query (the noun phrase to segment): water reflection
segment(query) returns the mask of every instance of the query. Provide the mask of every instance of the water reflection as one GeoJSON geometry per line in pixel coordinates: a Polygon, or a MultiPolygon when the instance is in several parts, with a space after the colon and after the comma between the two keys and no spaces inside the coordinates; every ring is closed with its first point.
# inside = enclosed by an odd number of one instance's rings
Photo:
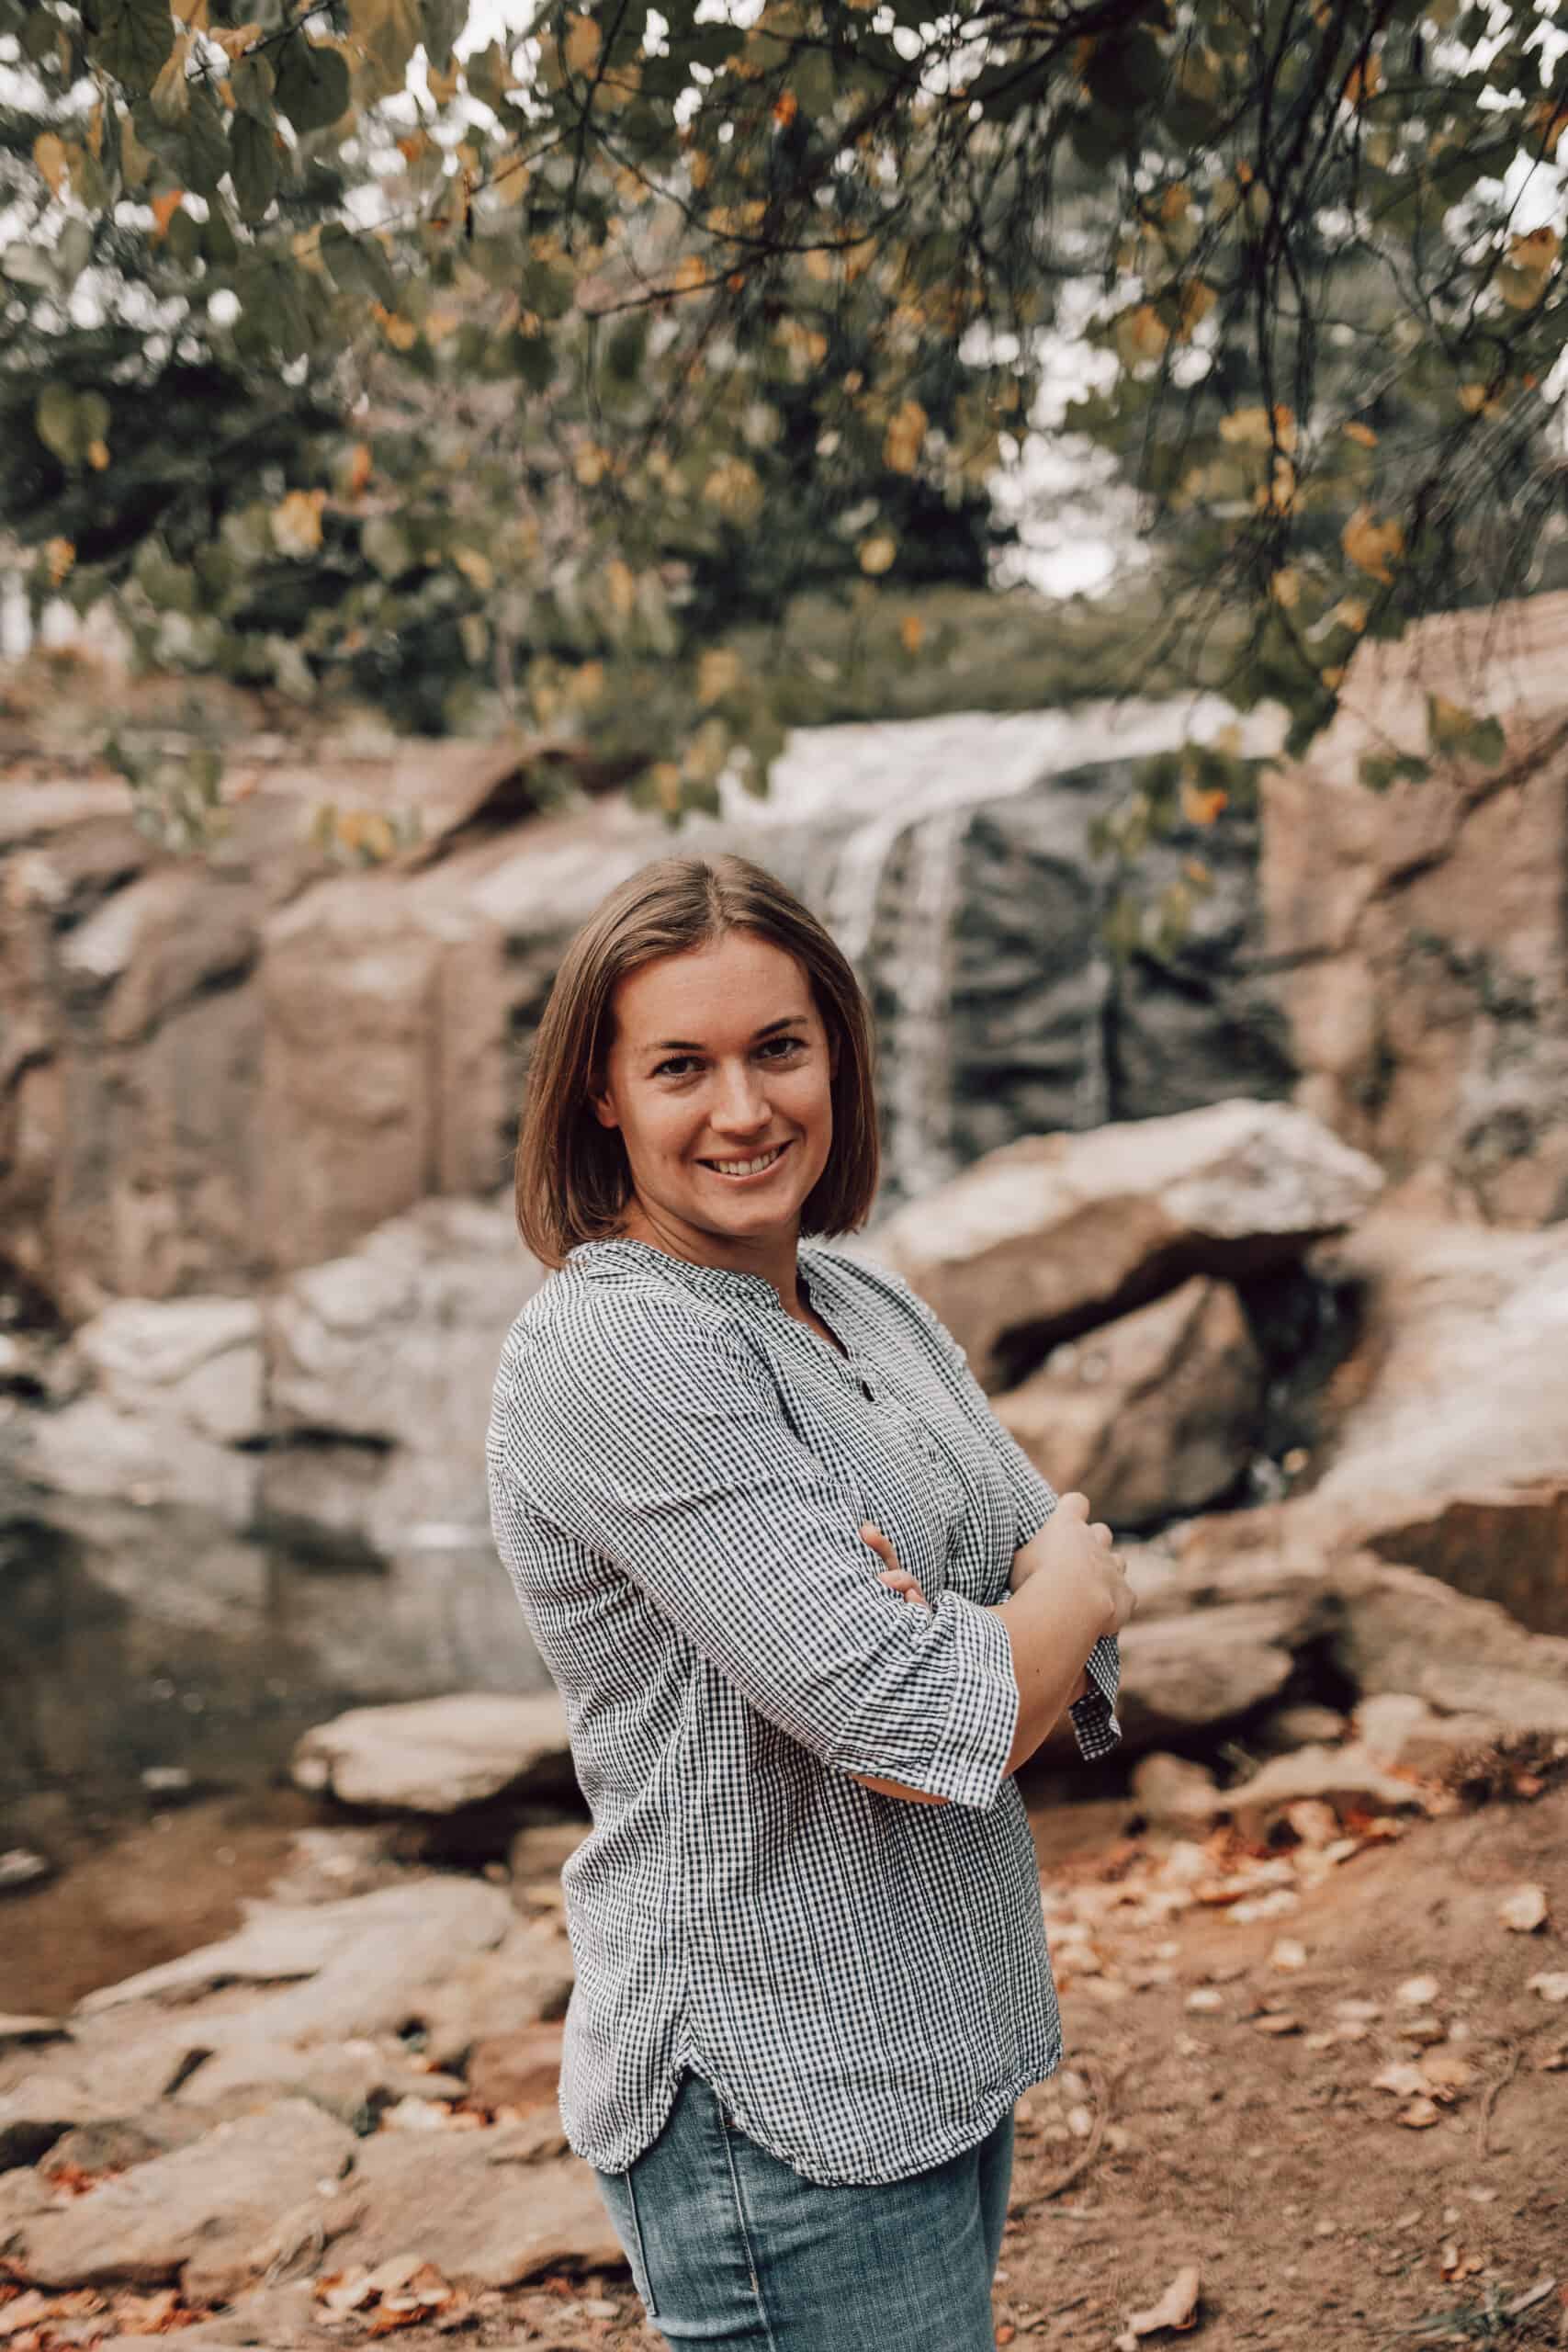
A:
{"type": "Polygon", "coordinates": [[[0,1817],[5,1843],[29,1842],[28,1829],[42,1821],[94,1830],[146,1809],[159,1776],[183,1770],[197,1789],[262,1786],[283,1774],[294,1742],[304,1729],[348,1704],[423,1697],[461,1689],[519,1692],[549,1686],[491,1542],[469,1530],[427,1531],[422,1544],[375,1566],[349,1566],[233,1533],[195,1511],[15,1492],[0,1495],[0,1558],[10,1658],[0,1686],[0,1817]]]}

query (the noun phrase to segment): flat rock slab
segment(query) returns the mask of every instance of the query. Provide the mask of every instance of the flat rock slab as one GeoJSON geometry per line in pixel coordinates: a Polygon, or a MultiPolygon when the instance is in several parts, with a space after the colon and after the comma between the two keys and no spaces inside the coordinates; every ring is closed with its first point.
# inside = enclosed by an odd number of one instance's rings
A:
{"type": "Polygon", "coordinates": [[[296,1747],[291,1770],[297,1785],[349,1804],[443,1816],[507,1793],[572,1785],[570,1739],[564,1706],[556,1692],[523,1696],[467,1692],[418,1702],[353,1709],[306,1734],[296,1747]]]}
{"type": "Polygon", "coordinates": [[[108,2180],[54,2213],[22,2221],[10,2258],[30,2283],[51,2288],[128,2283],[150,2286],[179,2281],[188,2295],[224,2294],[250,2274],[251,2249],[259,2246],[280,2207],[294,2207],[316,2192],[318,2181],[337,2179],[352,2161],[357,2143],[351,2131],[310,2102],[292,2099],[220,2125],[185,2146],[108,2180]]]}
{"type": "Polygon", "coordinates": [[[978,1380],[989,1389],[1037,1363],[1051,1345],[1161,1294],[1193,1273],[1238,1274],[1286,1262],[1313,1241],[1355,1223],[1376,1198],[1384,1182],[1377,1165],[1304,1112],[1282,1103],[1234,1100],[1167,1117],[1113,1124],[1087,1133],[1028,1136],[987,1155],[955,1179],[910,1203],[878,1230],[876,1252],[928,1301],[964,1349],[978,1380]]]}
{"type": "Polygon", "coordinates": [[[1117,1709],[1128,1751],[1163,1746],[1174,1736],[1239,1717],[1276,1696],[1290,1678],[1296,1652],[1323,1633],[1332,1617],[1332,1600],[1308,1586],[1280,1596],[1134,1619],[1121,1634],[1122,1676],[1117,1709]]]}
{"type": "MultiPolygon", "coordinates": [[[[266,2032],[273,2040],[331,2032],[342,2037],[397,2029],[409,1990],[439,1979],[469,1954],[500,1943],[515,1917],[505,1892],[486,1881],[431,1872],[334,1903],[300,1905],[249,1904],[244,1926],[234,1935],[95,1992],[78,2005],[77,2016],[92,2018],[138,2000],[185,2000],[235,1983],[287,1986],[265,2004],[266,2032]]],[[[256,2030],[254,2013],[218,2017],[204,2023],[204,2033],[230,2041],[256,2030]]]]}
{"type": "Polygon", "coordinates": [[[384,2132],[360,2143],[354,2188],[362,2211],[356,2223],[334,2240],[325,2267],[336,2271],[358,2261],[371,2267],[394,2256],[413,2253],[429,2261],[451,2282],[472,2290],[514,2285],[570,2259],[592,2267],[622,2267],[626,2258],[613,2231],[590,2165],[574,2156],[528,2161],[514,2132],[497,2126],[494,2131],[446,2134],[434,2151],[426,2134],[384,2132]]]}

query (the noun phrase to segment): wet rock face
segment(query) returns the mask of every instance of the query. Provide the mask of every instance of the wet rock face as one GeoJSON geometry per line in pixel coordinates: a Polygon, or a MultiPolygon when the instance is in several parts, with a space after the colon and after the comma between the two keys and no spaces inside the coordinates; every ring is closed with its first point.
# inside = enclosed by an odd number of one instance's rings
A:
{"type": "MultiPolygon", "coordinates": [[[[1050,713],[804,730],[793,740],[769,807],[743,800],[671,837],[661,821],[615,800],[453,838],[446,854],[363,874],[321,869],[299,842],[300,808],[342,787],[337,768],[269,773],[239,809],[234,836],[201,873],[158,866],[114,787],[0,786],[0,851],[14,913],[0,958],[0,1222],[6,1260],[75,1325],[115,1298],[242,1292],[348,1252],[371,1230],[433,1193],[487,1197],[505,1182],[531,1043],[566,941],[622,876],[673,849],[736,848],[782,876],[828,923],[860,973],[875,1013],[888,1207],[1018,1136],[1188,1107],[1238,1091],[1283,1095],[1293,1074],[1256,973],[1256,843],[1244,830],[1221,854],[1201,842],[1218,885],[1168,966],[1145,959],[1117,972],[1098,944],[1112,870],[1090,852],[1090,826],[1126,794],[1135,757],[1179,739],[1190,714],[1172,709],[1050,713]]],[[[475,747],[433,750],[427,787],[435,801],[475,747]]],[[[1183,850],[1151,852],[1145,878],[1157,889],[1183,850]]]]}
{"type": "Polygon", "coordinates": [[[1568,1215],[1568,594],[1553,594],[1489,611],[1434,616],[1395,645],[1367,641],[1353,664],[1339,717],[1302,762],[1264,774],[1264,854],[1260,872],[1268,944],[1303,1078],[1298,1099],[1380,1160],[1396,1182],[1416,1178],[1431,1204],[1501,1225],[1540,1225],[1568,1215]],[[1378,794],[1359,781],[1363,755],[1428,750],[1427,695],[1435,694],[1502,718],[1507,750],[1495,769],[1445,762],[1423,781],[1400,780],[1378,794]]]}

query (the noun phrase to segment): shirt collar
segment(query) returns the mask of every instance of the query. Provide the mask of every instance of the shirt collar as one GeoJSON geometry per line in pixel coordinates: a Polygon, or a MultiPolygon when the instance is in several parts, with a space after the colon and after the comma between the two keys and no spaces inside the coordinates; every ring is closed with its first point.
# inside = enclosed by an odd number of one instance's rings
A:
{"type": "MultiPolygon", "coordinates": [[[[782,1313],[786,1312],[775,1286],[763,1275],[695,1264],[675,1257],[655,1246],[628,1237],[614,1237],[578,1243],[567,1254],[567,1262],[595,1280],[653,1271],[705,1296],[732,1298],[782,1313]]],[[[797,1249],[797,1276],[804,1294],[820,1285],[818,1255],[803,1246],[797,1249]]]]}

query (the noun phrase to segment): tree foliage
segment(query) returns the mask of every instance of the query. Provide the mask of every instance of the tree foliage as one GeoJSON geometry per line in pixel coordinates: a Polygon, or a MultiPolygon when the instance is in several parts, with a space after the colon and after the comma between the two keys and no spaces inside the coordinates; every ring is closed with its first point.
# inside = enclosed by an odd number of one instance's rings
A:
{"type": "MultiPolygon", "coordinates": [[[[28,544],[35,592],[115,597],[150,652],[317,693],[323,679],[472,675],[536,729],[603,751],[656,807],[712,807],[727,768],[761,792],[781,738],[779,672],[715,641],[723,626],[828,582],[863,603],[904,582],[983,561],[985,485],[1027,434],[1055,354],[1088,345],[1096,379],[1056,426],[1111,454],[1169,580],[1157,657],[1224,622],[1232,698],[1282,701],[1298,751],[1332,714],[1351,653],[1434,606],[1518,591],[1562,521],[1564,288],[1557,146],[1568,120],[1565,6],[1385,0],[982,0],[935,19],[911,0],[721,0],[547,6],[513,38],[463,51],[464,0],[0,0],[0,57],[13,60],[0,307],[3,520],[28,544]]],[[[1137,823],[1221,806],[1246,780],[1206,757],[1156,778],[1137,823]]],[[[1491,733],[1450,704],[1434,715],[1434,748],[1491,757],[1491,733]]],[[[1370,759],[1372,785],[1412,761],[1370,759]]]]}

